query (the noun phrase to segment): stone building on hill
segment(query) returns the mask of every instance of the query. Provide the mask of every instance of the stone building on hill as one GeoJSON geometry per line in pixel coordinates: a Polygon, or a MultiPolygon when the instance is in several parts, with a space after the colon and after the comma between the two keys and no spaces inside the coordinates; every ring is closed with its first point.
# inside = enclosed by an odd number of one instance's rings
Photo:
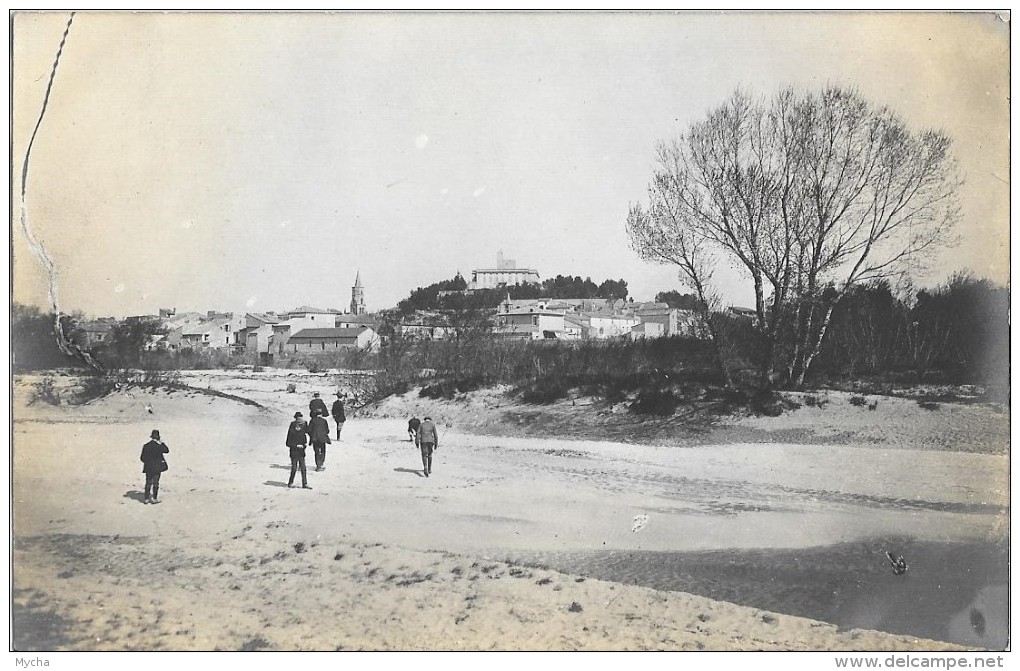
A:
{"type": "Polygon", "coordinates": [[[468,286],[468,290],[489,289],[520,284],[537,284],[539,280],[538,270],[525,268],[517,268],[514,260],[505,258],[500,250],[497,254],[497,263],[495,268],[484,268],[472,270],[472,278],[468,286]]]}

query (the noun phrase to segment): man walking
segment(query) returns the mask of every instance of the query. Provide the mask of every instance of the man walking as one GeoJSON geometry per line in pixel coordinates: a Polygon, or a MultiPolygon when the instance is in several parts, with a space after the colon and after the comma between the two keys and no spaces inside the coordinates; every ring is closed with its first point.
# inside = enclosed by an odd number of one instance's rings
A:
{"type": "Polygon", "coordinates": [[[320,394],[317,392],[313,392],[313,398],[310,402],[309,407],[310,413],[310,417],[314,418],[317,413],[325,417],[328,415],[327,408],[324,401],[320,398],[320,394]]]}
{"type": "Polygon", "coordinates": [[[141,452],[140,459],[143,463],[143,472],[146,476],[144,504],[158,504],[159,480],[162,473],[169,468],[163,455],[169,453],[169,447],[161,440],[159,430],[153,430],[150,435],[151,440],[144,445],[141,452]]]}
{"type": "Polygon", "coordinates": [[[293,487],[296,471],[300,468],[302,480],[302,488],[311,489],[307,483],[305,460],[305,452],[307,444],[308,426],[304,420],[302,413],[298,412],[294,414],[294,420],[289,424],[286,440],[291,462],[291,469],[288,487],[293,487]]]}
{"type": "Polygon", "coordinates": [[[339,441],[342,428],[346,420],[342,398],[342,394],[338,391],[336,394],[337,398],[332,405],[332,415],[337,425],[337,440],[339,441]]]}
{"type": "Polygon", "coordinates": [[[430,476],[432,469],[432,457],[433,453],[438,447],[438,430],[430,417],[425,417],[418,428],[415,443],[420,447],[424,473],[426,478],[430,476]]]}
{"type": "Polygon", "coordinates": [[[326,448],[326,444],[331,442],[330,435],[330,430],[324,414],[316,411],[309,422],[308,435],[312,444],[315,462],[315,469],[317,472],[325,469],[324,464],[326,448]]]}

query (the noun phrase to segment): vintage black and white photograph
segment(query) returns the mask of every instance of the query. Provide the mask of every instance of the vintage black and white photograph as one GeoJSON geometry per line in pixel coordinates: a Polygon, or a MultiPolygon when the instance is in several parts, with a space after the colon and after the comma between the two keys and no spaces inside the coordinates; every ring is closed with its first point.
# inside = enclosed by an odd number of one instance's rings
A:
{"type": "Polygon", "coordinates": [[[707,11],[184,11],[11,11],[11,553],[11,652],[35,661],[53,652],[604,651],[870,653],[875,661],[947,651],[989,660],[1010,647],[1009,12],[707,11]]]}

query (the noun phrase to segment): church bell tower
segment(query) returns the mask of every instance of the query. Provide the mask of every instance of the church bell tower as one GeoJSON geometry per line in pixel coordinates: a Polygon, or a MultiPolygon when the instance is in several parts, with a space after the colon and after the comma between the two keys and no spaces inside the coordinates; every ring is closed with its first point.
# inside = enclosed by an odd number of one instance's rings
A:
{"type": "Polygon", "coordinates": [[[360,271],[357,272],[355,284],[352,288],[352,296],[350,308],[351,313],[357,315],[365,314],[367,311],[364,298],[364,287],[360,278],[360,271]]]}

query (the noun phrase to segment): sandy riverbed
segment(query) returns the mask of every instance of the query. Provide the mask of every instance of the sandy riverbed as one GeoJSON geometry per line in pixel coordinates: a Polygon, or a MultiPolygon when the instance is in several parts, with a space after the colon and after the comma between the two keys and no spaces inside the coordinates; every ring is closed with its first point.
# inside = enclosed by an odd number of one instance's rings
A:
{"type": "Polygon", "coordinates": [[[128,390],[80,407],[27,404],[35,377],[18,378],[14,402],[14,641],[20,650],[334,650],[338,649],[461,650],[945,650],[958,646],[998,649],[1005,645],[1009,492],[1007,414],[988,406],[946,404],[934,413],[903,399],[884,400],[874,413],[857,407],[804,408],[779,418],[734,418],[690,437],[660,423],[648,442],[566,438],[499,420],[498,395],[454,402],[427,402],[411,395],[353,414],[340,441],[329,446],[326,471],[308,473],[312,491],[286,488],[289,465],[282,439],[291,413],[306,409],[311,390],[331,391],[330,377],[296,376],[294,393],[286,393],[286,375],[240,376],[194,373],[187,382],[256,400],[262,408],[196,393],[128,390]],[[158,506],[142,505],[139,451],[151,428],[159,428],[171,449],[158,506]],[[418,454],[406,438],[406,417],[426,412],[439,419],[443,435],[431,478],[423,478],[418,454]],[[883,557],[886,550],[904,554],[911,570],[896,577],[883,557]]]}

